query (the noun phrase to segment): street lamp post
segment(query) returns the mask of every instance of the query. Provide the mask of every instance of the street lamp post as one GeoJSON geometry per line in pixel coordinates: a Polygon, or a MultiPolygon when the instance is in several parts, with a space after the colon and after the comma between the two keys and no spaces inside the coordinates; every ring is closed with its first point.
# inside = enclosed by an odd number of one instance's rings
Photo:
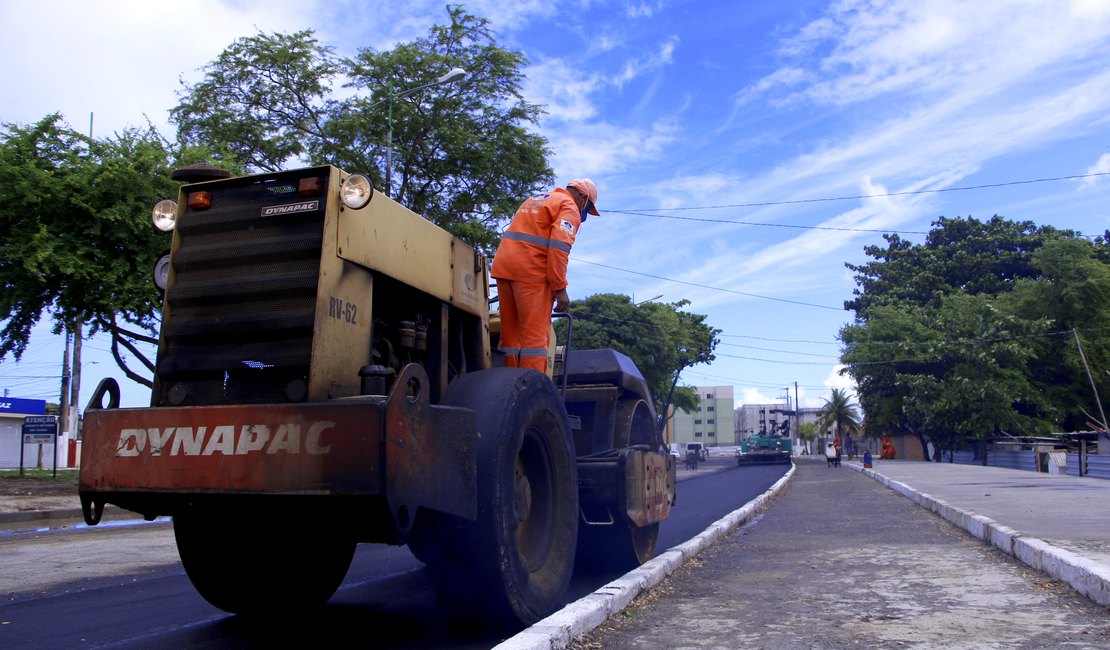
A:
{"type": "Polygon", "coordinates": [[[388,127],[386,147],[386,175],[385,182],[387,195],[392,196],[391,172],[392,168],[392,134],[393,130],[392,119],[392,106],[393,100],[402,98],[433,86],[460,81],[467,73],[461,68],[455,67],[432,82],[425,84],[393,94],[391,86],[387,86],[387,97],[372,104],[370,108],[379,104],[383,101],[387,101],[387,119],[388,127]]]}

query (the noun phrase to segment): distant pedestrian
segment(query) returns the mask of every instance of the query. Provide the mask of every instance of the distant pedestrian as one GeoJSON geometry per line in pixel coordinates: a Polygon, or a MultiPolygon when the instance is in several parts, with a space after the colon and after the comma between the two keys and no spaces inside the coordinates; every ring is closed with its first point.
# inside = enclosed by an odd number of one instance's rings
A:
{"type": "Polygon", "coordinates": [[[881,442],[880,459],[894,459],[896,456],[895,448],[889,436],[882,436],[881,442]]]}

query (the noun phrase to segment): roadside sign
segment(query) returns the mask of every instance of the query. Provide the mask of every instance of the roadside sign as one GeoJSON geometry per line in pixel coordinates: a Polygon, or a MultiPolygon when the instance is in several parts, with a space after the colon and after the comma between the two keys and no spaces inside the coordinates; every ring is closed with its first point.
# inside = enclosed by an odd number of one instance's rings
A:
{"type": "MultiPolygon", "coordinates": [[[[40,467],[41,466],[42,444],[52,444],[56,447],[53,454],[54,460],[54,473],[56,477],[57,465],[58,423],[57,416],[42,416],[25,416],[22,428],[23,444],[39,444],[40,467]]],[[[22,477],[24,466],[23,445],[21,445],[20,464],[20,472],[22,477]]]]}
{"type": "Polygon", "coordinates": [[[58,432],[58,424],[56,416],[29,416],[24,418],[24,422],[22,426],[22,432],[25,443],[42,442],[53,442],[58,432]]]}
{"type": "Polygon", "coordinates": [[[24,425],[31,424],[56,425],[57,421],[57,416],[51,415],[42,415],[40,416],[26,416],[24,419],[24,425]]]}

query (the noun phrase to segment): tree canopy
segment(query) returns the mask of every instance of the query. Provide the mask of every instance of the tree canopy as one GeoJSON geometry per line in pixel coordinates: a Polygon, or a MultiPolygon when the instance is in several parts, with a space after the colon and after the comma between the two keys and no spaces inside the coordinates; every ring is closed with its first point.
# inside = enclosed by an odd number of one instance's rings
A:
{"type": "Polygon", "coordinates": [[[21,358],[33,327],[46,311],[52,315],[55,334],[79,324],[112,334],[114,351],[120,360],[119,344],[135,352],[131,340],[148,338],[158,325],[161,297],[150,278],[154,261],[169,247],[168,237],[151,226],[150,207],[160,198],[176,195],[176,183],[169,179],[171,156],[164,142],[150,129],[130,129],[107,139],[93,139],[73,131],[55,114],[29,126],[5,125],[0,140],[0,224],[6,236],[0,244],[0,308],[5,319],[0,334],[0,358],[9,354],[21,358]]]}
{"type": "MultiPolygon", "coordinates": [[[[857,383],[860,404],[868,416],[864,425],[869,436],[895,431],[909,431],[934,444],[935,453],[999,434],[1030,435],[1088,428],[1095,401],[1076,343],[1081,341],[1091,366],[1103,378],[1110,365],[1110,336],[1104,326],[1110,313],[1110,257],[1105,236],[1087,240],[1076,233],[995,217],[988,221],[939,218],[923,244],[911,244],[894,235],[886,237],[889,246],[864,249],[876,261],[848,267],[856,272],[856,297],[845,305],[856,312],[854,322],[841,330],[844,364],[857,383]]],[[[1104,385],[1100,390],[1103,403],[1108,395],[1104,385]]]]}
{"type": "MultiPolygon", "coordinates": [[[[652,391],[657,412],[662,415],[669,395],[675,407],[688,411],[697,410],[698,400],[693,387],[677,386],[671,396],[671,389],[683,369],[698,364],[712,362],[720,330],[707,326],[704,316],[680,310],[689,303],[685,300],[670,303],[648,302],[635,304],[629,296],[618,294],[596,294],[583,300],[571,301],[569,311],[574,319],[572,345],[574,349],[612,348],[630,357],[637,365],[652,391]]],[[[556,325],[561,340],[565,341],[566,326],[562,321],[556,325]]]]}
{"type": "Polygon", "coordinates": [[[183,84],[179,105],[170,112],[182,143],[226,148],[236,163],[256,170],[275,170],[294,164],[333,164],[349,171],[369,173],[377,186],[404,205],[488,253],[496,248],[502,223],[511,217],[522,199],[553,182],[546,139],[530,130],[543,115],[540,107],[522,99],[524,54],[498,45],[487,20],[470,15],[458,6],[447,6],[449,25],[435,25],[426,37],[383,51],[363,47],[353,58],[339,57],[307,30],[290,34],[259,34],[237,40],[204,69],[204,79],[196,84],[183,84]],[[467,71],[460,83],[436,84],[437,78],[455,67],[467,71]],[[343,80],[349,96],[337,98],[334,86],[343,80]]]}
{"type": "Polygon", "coordinates": [[[177,139],[182,143],[205,146],[217,143],[224,145],[234,164],[255,171],[273,171],[283,169],[291,161],[303,156],[315,142],[325,137],[325,125],[330,107],[327,98],[331,85],[342,69],[331,48],[321,46],[308,30],[290,34],[257,35],[238,39],[204,68],[205,78],[192,86],[182,82],[179,105],[171,109],[171,121],[178,125],[177,139]]]}

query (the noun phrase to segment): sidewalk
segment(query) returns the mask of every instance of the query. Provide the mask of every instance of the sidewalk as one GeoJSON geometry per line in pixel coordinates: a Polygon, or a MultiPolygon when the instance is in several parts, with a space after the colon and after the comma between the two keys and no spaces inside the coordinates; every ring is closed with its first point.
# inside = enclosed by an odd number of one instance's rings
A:
{"type": "MultiPolygon", "coordinates": [[[[1110,481],[989,467],[882,460],[872,469],[865,470],[858,459],[843,464],[931,510],[973,536],[1069,585],[1098,605],[1110,608],[1110,481]]],[[[820,516],[794,489],[784,490],[797,474],[798,465],[764,495],[709,527],[702,535],[667,551],[638,569],[564,608],[497,646],[497,650],[567,648],[598,627],[609,627],[640,593],[652,589],[699,552],[711,557],[718,551],[719,583],[683,585],[687,598],[710,604],[720,599],[720,591],[748,576],[735,576],[741,556],[732,555],[744,534],[729,537],[724,550],[705,550],[760,513],[766,501],[787,490],[792,495],[770,507],[749,535],[763,535],[781,525],[779,516],[801,521],[820,516]]],[[[737,640],[735,630],[729,637],[717,631],[722,626],[740,626],[737,610],[750,610],[726,599],[719,606],[731,608],[724,620],[713,619],[713,613],[684,617],[668,611],[639,612],[643,618],[629,626],[655,636],[645,647],[673,633],[675,643],[699,636],[697,647],[725,647],[737,640]],[[723,644],[713,646],[714,632],[723,644]]],[[[861,543],[900,531],[901,535],[925,535],[908,530],[912,509],[873,506],[876,496],[844,505],[853,509],[850,516],[840,515],[840,522],[860,534],[861,543]]],[[[948,581],[965,587],[978,581],[963,572],[976,570],[976,562],[964,561],[958,566],[939,566],[948,581]]],[[[785,585],[792,580],[813,580],[814,571],[788,565],[772,583],[785,585]]],[[[893,567],[899,559],[884,558],[899,576],[910,576],[922,569],[912,565],[893,567]]],[[[974,610],[947,620],[988,619],[989,606],[984,612],[974,610]]],[[[685,605],[662,595],[657,610],[678,610],[685,605]]],[[[800,459],[804,473],[814,477],[814,461],[800,459]]],[[[940,545],[976,544],[964,536],[962,541],[941,541],[940,545]]],[[[1012,586],[994,589],[1004,595],[1012,586]]],[[[837,590],[835,580],[825,587],[837,590]]],[[[632,648],[630,639],[618,638],[632,648]]],[[[978,595],[988,602],[992,596],[978,595]]],[[[793,616],[806,616],[799,610],[793,616]]]]}
{"type": "Polygon", "coordinates": [[[879,461],[870,469],[864,469],[859,461],[844,464],[872,477],[987,543],[1031,566],[1071,585],[1075,590],[1101,605],[1110,607],[1110,480],[970,465],[900,461],[879,461]]]}

